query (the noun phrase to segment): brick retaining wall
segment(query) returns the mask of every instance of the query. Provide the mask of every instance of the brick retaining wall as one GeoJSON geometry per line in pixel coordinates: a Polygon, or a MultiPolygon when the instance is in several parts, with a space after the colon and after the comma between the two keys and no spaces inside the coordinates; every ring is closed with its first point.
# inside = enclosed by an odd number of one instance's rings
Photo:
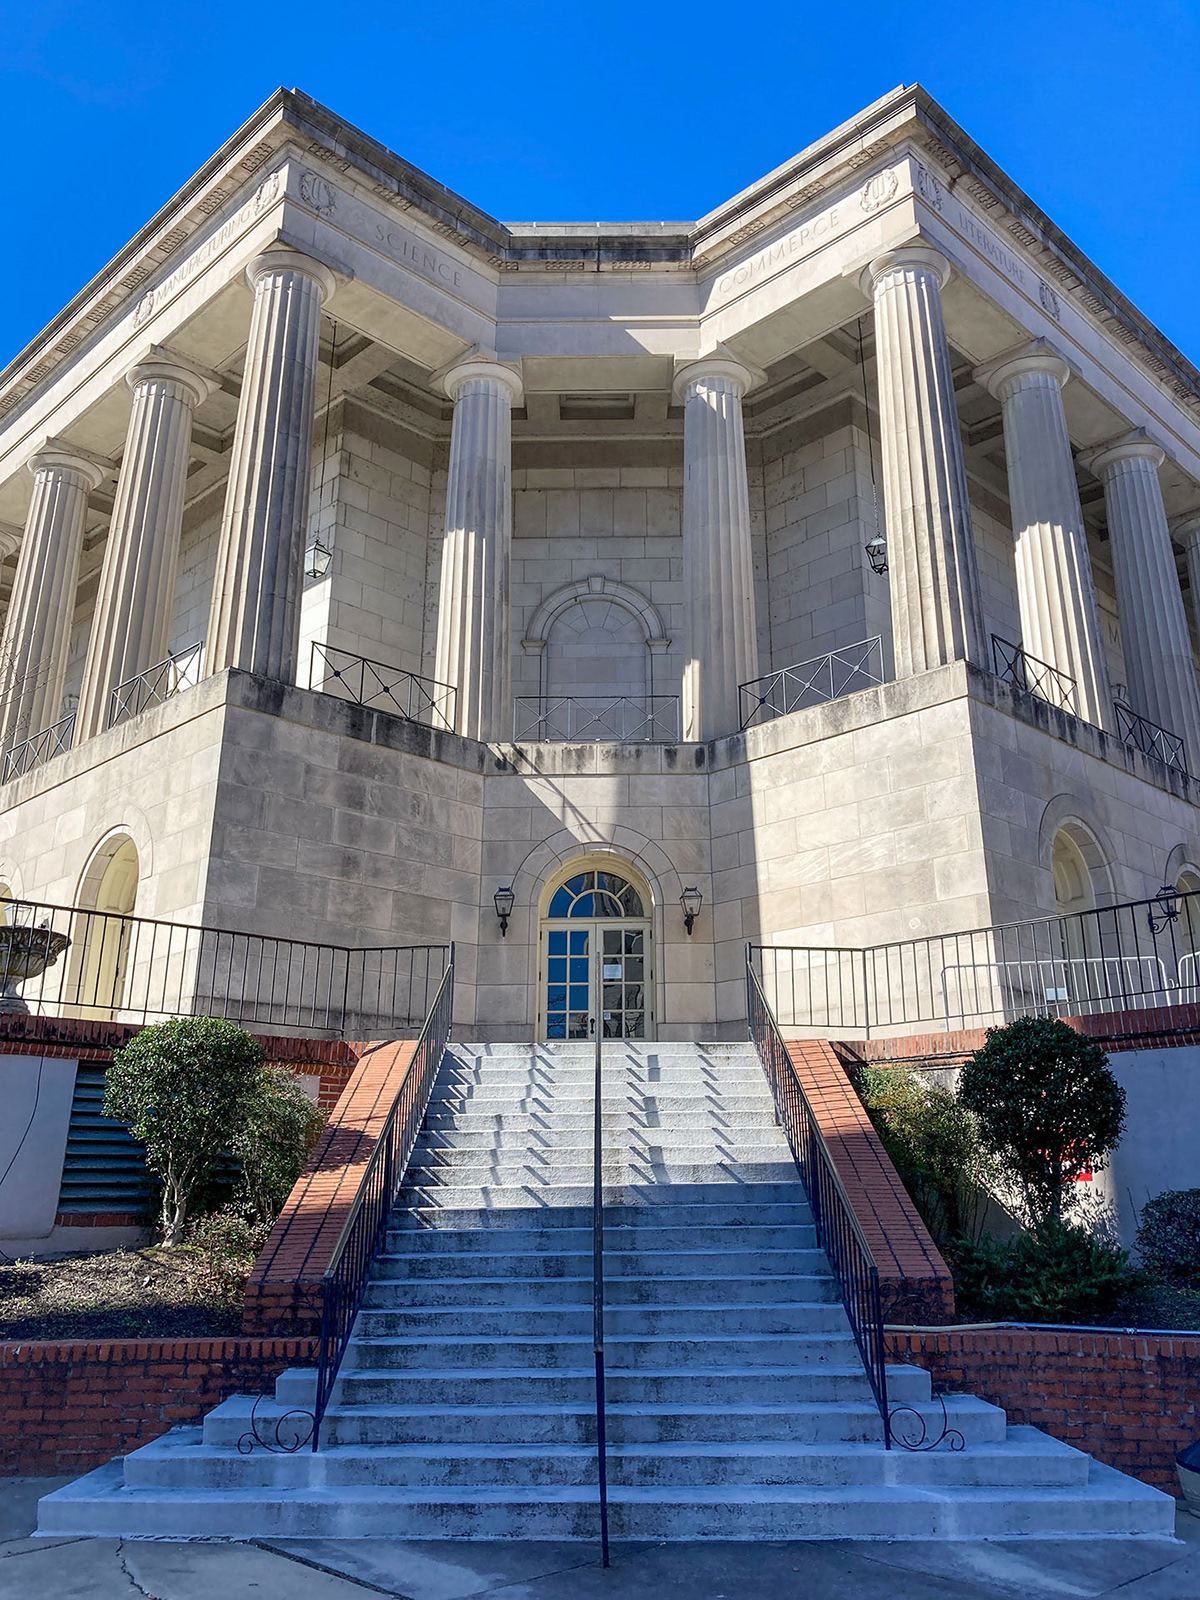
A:
{"type": "Polygon", "coordinates": [[[1001,1329],[891,1329],[886,1336],[890,1360],[929,1369],[935,1389],[970,1393],[1006,1409],[1010,1424],[1031,1424],[1156,1487],[1179,1495],[1174,1456],[1185,1445],[1200,1438],[1200,1334],[1118,1334],[1084,1331],[1001,1329]]]}
{"type": "Polygon", "coordinates": [[[235,1393],[268,1393],[279,1373],[292,1365],[313,1365],[316,1343],[309,1339],[239,1337],[223,1339],[0,1343],[0,1474],[46,1476],[85,1472],[152,1440],[179,1423],[194,1423],[223,1399],[235,1393]]]}

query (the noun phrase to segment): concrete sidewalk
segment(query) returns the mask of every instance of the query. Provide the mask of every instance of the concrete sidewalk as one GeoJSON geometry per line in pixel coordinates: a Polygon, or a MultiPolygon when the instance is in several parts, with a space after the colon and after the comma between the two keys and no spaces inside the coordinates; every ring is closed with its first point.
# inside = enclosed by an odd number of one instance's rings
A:
{"type": "Polygon", "coordinates": [[[608,1572],[599,1565],[598,1550],[588,1545],[553,1543],[453,1543],[364,1540],[291,1541],[272,1545],[187,1544],[86,1539],[33,1540],[37,1498],[66,1479],[0,1479],[0,1600],[362,1600],[378,1594],[412,1600],[462,1600],[491,1595],[500,1600],[849,1600],[1149,1600],[1200,1600],[1200,1521],[1180,1512],[1176,1540],[1030,1541],[968,1544],[823,1542],[616,1546],[608,1572]]]}

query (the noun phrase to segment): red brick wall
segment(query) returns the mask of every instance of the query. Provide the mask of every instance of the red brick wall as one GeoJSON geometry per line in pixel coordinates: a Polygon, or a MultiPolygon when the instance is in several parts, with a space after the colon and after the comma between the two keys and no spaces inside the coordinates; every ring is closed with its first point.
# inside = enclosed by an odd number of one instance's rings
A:
{"type": "Polygon", "coordinates": [[[1009,1423],[1033,1425],[1119,1469],[1170,1493],[1180,1493],[1173,1458],[1183,1446],[1200,1438],[1200,1334],[1116,1334],[1082,1331],[1058,1332],[996,1328],[973,1330],[891,1330],[886,1337],[891,1360],[928,1369],[936,1389],[971,1393],[1007,1410],[1009,1423]]]}
{"type": "Polygon", "coordinates": [[[196,1422],[217,1403],[235,1393],[268,1393],[277,1375],[291,1365],[313,1365],[316,1353],[312,1339],[230,1339],[0,1343],[0,1474],[53,1475],[85,1472],[154,1439],[176,1424],[196,1422]]]}
{"type": "Polygon", "coordinates": [[[404,1082],[417,1045],[412,1040],[366,1046],[301,1177],[291,1193],[246,1286],[243,1326],[247,1334],[315,1333],[320,1319],[320,1284],[386,1117],[404,1082]]]}
{"type": "Polygon", "coordinates": [[[885,1320],[918,1323],[946,1323],[954,1319],[954,1279],[893,1167],[832,1045],[826,1041],[791,1041],[786,1046],[821,1129],[845,1191],[878,1265],[885,1320]]]}

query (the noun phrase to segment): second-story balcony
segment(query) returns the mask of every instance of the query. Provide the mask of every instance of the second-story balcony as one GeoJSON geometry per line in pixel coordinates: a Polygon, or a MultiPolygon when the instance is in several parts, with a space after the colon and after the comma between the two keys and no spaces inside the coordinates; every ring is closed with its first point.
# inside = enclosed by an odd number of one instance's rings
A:
{"type": "Polygon", "coordinates": [[[679,696],[652,695],[637,697],[518,697],[515,702],[514,742],[639,743],[678,743],[681,737],[679,696]]]}

